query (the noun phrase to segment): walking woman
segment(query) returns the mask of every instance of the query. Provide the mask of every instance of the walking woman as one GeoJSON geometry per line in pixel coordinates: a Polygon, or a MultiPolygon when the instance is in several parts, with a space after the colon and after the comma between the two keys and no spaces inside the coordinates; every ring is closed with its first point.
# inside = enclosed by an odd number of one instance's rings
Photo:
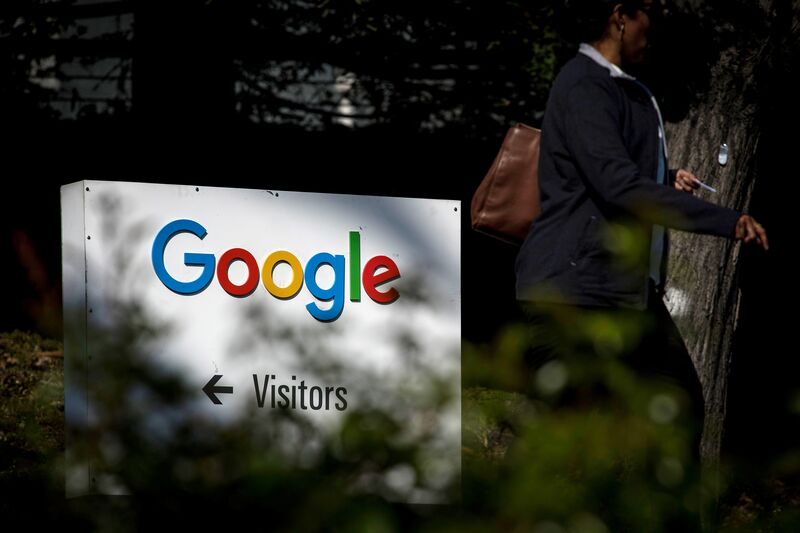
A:
{"type": "MultiPolygon", "coordinates": [[[[566,63],[553,83],[543,120],[539,166],[541,209],[516,259],[517,297],[534,325],[536,345],[529,356],[535,369],[564,356],[591,362],[612,353],[638,376],[650,377],[674,389],[691,426],[694,455],[698,454],[704,414],[703,392],[690,355],[662,299],[666,261],[666,227],[751,243],[768,249],[767,232],[752,216],[696,198],[692,193],[700,185],[697,176],[685,169],[669,169],[663,122],[658,105],[647,87],[630,74],[631,67],[645,60],[649,30],[657,21],[657,7],[651,0],[585,0],[577,3],[576,19],[583,40],[576,56],[566,63]],[[621,331],[617,341],[603,344],[576,334],[577,326],[601,319],[621,331]],[[626,325],[631,321],[642,326],[631,334],[626,325]]],[[[582,392],[572,388],[572,401],[581,401],[582,392]]]]}

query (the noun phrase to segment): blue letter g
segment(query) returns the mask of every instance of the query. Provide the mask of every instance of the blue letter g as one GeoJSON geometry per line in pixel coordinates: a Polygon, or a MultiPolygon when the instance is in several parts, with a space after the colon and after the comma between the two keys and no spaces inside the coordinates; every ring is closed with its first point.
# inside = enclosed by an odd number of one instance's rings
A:
{"type": "Polygon", "coordinates": [[[192,234],[202,239],[206,236],[207,232],[203,226],[194,221],[186,219],[180,219],[167,224],[157,235],[154,241],[152,251],[152,261],[155,272],[160,281],[168,288],[178,294],[189,295],[198,293],[204,290],[213,279],[215,264],[215,258],[213,254],[189,253],[184,253],[184,263],[188,266],[202,266],[203,270],[198,278],[191,282],[182,282],[175,279],[167,272],[164,263],[164,254],[167,243],[177,234],[187,232],[192,234]]]}

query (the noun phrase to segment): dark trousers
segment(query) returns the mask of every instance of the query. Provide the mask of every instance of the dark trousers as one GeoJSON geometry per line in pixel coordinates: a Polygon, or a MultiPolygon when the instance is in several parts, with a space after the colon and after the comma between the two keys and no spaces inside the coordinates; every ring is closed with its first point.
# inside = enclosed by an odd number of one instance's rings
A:
{"type": "MultiPolygon", "coordinates": [[[[692,449],[698,454],[704,416],[704,399],[701,385],[694,365],[679,331],[663,301],[661,292],[656,291],[651,281],[648,309],[642,311],[625,308],[531,302],[520,302],[530,325],[531,341],[526,357],[527,368],[531,370],[531,386],[535,389],[534,374],[550,361],[563,358],[574,364],[592,366],[600,360],[614,358],[645,381],[675,393],[685,422],[691,425],[696,445],[692,449]]],[[[567,387],[558,403],[568,404],[586,400],[590,394],[602,394],[608,389],[603,383],[591,382],[592,374],[590,370],[585,376],[589,382],[575,388],[567,387]]]]}
{"type": "MultiPolygon", "coordinates": [[[[659,293],[651,282],[648,308],[644,310],[535,302],[520,302],[530,325],[530,347],[526,355],[529,389],[536,397],[549,399],[555,406],[592,407],[608,400],[613,405],[620,400],[620,392],[609,378],[609,363],[623,369],[642,389],[632,408],[657,423],[670,424],[686,431],[690,442],[693,471],[699,475],[700,459],[699,449],[704,417],[704,401],[702,389],[696,370],[683,340],[659,293]],[[557,373],[553,367],[561,367],[557,373]]],[[[699,523],[692,520],[685,530],[699,530],[699,523]]],[[[630,395],[622,403],[624,409],[631,409],[630,395]]]]}

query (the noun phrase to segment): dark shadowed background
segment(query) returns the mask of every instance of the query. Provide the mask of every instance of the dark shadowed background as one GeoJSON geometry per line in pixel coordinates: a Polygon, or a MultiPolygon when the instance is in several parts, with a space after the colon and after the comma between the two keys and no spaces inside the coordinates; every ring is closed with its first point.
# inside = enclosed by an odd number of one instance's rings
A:
{"type": "MultiPolygon", "coordinates": [[[[514,248],[473,232],[468,224],[471,195],[490,165],[507,128],[517,121],[539,126],[550,84],[560,65],[574,54],[576,43],[568,38],[570,23],[556,2],[464,0],[387,2],[310,0],[184,1],[3,0],[0,10],[0,117],[3,127],[3,207],[0,213],[5,305],[0,306],[0,332],[27,328],[56,339],[61,337],[59,186],[79,180],[122,180],[322,192],[454,199],[462,201],[462,330],[465,343],[488,345],[502,326],[518,318],[514,300],[514,248]]],[[[755,111],[748,117],[729,116],[720,123],[747,120],[757,141],[745,155],[753,161],[753,186],[749,212],[766,226],[771,251],[743,250],[740,265],[741,310],[731,364],[724,452],[742,463],[743,483],[753,482],[775,455],[797,450],[800,424],[800,367],[794,355],[794,303],[799,295],[791,256],[797,193],[797,136],[798,1],[780,0],[760,3],[722,0],[709,2],[673,2],[669,18],[653,37],[652,66],[639,73],[661,100],[666,120],[677,124],[711,91],[742,95],[755,111]],[[713,87],[709,71],[732,51],[737,75],[728,87],[713,87]]]]}

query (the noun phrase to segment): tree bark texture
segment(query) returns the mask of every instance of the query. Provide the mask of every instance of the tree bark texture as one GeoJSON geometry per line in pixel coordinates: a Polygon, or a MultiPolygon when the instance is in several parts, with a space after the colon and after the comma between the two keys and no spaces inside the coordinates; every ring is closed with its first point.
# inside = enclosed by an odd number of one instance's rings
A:
{"type": "MultiPolygon", "coordinates": [[[[776,86],[787,81],[774,71],[783,65],[779,59],[797,49],[799,0],[765,0],[749,6],[761,18],[746,30],[736,29],[736,39],[723,46],[715,63],[710,70],[708,87],[681,120],[667,125],[671,168],[685,168],[716,189],[717,193],[699,189],[693,194],[708,201],[749,213],[755,184],[765,176],[758,157],[763,132],[765,108],[775,109],[776,86]],[[729,146],[728,162],[724,167],[717,162],[721,142],[729,146]]],[[[738,281],[741,265],[742,244],[733,240],[669,230],[670,246],[665,302],[682,334],[697,369],[704,390],[706,415],[701,451],[705,466],[717,472],[726,418],[726,404],[734,338],[740,314],[741,292],[738,281]]],[[[717,18],[712,24],[723,25],[731,21],[717,18]]]]}

